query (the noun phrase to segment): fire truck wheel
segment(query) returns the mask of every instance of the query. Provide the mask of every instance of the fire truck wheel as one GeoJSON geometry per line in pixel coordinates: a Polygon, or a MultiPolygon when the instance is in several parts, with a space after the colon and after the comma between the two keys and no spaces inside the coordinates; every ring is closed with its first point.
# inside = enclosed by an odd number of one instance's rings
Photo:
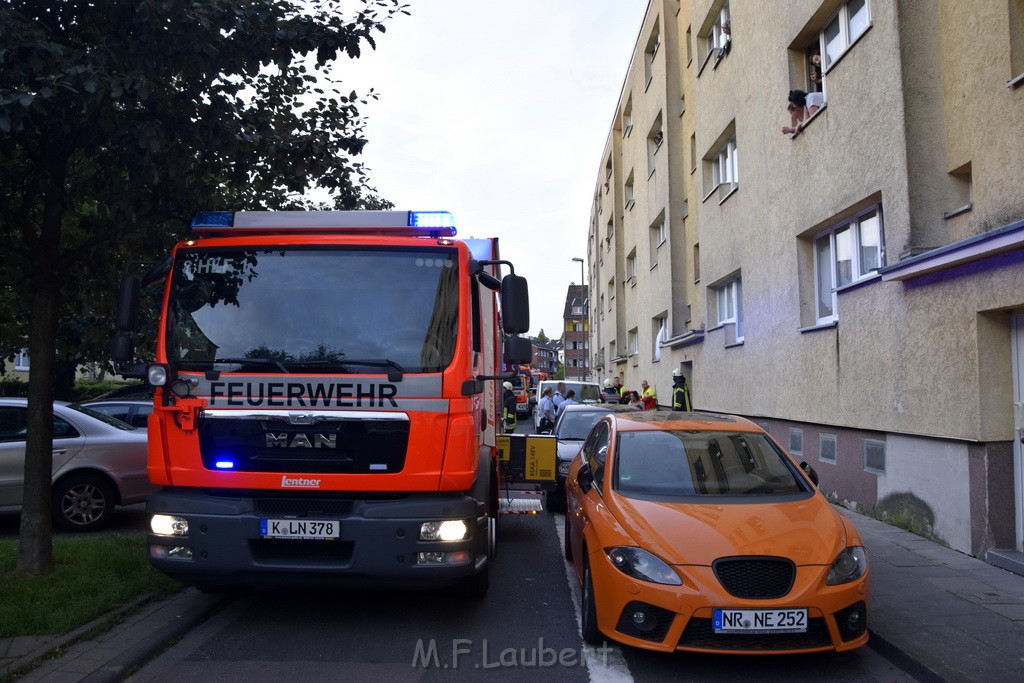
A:
{"type": "Polygon", "coordinates": [[[68,531],[92,531],[102,528],[110,522],[115,505],[115,491],[109,480],[103,475],[91,472],[79,472],[67,475],[54,484],[52,494],[52,508],[54,523],[58,528],[68,531]]]}

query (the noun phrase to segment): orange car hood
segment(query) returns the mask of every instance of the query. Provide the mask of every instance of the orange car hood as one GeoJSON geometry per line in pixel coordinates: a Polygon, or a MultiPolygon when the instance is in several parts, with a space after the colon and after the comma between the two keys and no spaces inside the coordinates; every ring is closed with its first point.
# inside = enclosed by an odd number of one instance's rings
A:
{"type": "Polygon", "coordinates": [[[638,545],[656,554],[672,565],[709,565],[717,558],[740,555],[786,556],[799,565],[826,565],[832,563],[841,549],[847,546],[847,531],[841,517],[822,496],[816,494],[806,499],[788,502],[726,503],[722,502],[703,504],[655,502],[614,496],[614,502],[610,501],[609,510],[638,545]]]}

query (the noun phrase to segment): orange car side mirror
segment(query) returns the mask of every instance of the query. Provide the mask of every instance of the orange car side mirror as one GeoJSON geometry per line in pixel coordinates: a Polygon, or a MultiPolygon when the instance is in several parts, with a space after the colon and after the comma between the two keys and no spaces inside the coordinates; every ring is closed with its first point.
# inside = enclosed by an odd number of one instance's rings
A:
{"type": "Polygon", "coordinates": [[[577,472],[577,482],[584,493],[587,493],[592,488],[594,480],[592,472],[588,464],[584,463],[577,472]]]}
{"type": "Polygon", "coordinates": [[[819,485],[819,477],[817,472],[811,465],[806,462],[801,462],[800,467],[804,472],[810,479],[816,487],[819,485]]]}

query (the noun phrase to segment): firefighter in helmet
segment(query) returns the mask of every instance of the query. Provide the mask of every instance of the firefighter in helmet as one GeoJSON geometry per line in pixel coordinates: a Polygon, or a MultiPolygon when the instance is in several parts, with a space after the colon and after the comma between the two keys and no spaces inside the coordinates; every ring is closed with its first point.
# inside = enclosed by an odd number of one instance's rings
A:
{"type": "Polygon", "coordinates": [[[506,432],[514,432],[517,426],[517,416],[516,412],[517,400],[511,381],[506,381],[503,383],[504,391],[502,402],[503,406],[503,421],[506,432]]]}
{"type": "Polygon", "coordinates": [[[673,410],[680,411],[691,411],[692,407],[689,390],[681,370],[677,368],[673,372],[673,410]]]}

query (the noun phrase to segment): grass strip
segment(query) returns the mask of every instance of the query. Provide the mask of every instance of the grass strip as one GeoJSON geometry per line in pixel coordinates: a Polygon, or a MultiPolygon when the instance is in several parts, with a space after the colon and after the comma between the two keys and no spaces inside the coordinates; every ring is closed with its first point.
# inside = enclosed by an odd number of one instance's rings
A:
{"type": "Polygon", "coordinates": [[[53,540],[54,572],[44,577],[30,577],[16,573],[18,541],[0,539],[0,628],[0,637],[66,633],[118,607],[147,594],[161,597],[172,594],[181,588],[181,584],[165,576],[151,567],[147,558],[145,535],[141,534],[95,534],[71,536],[55,536],[53,540]]]}

